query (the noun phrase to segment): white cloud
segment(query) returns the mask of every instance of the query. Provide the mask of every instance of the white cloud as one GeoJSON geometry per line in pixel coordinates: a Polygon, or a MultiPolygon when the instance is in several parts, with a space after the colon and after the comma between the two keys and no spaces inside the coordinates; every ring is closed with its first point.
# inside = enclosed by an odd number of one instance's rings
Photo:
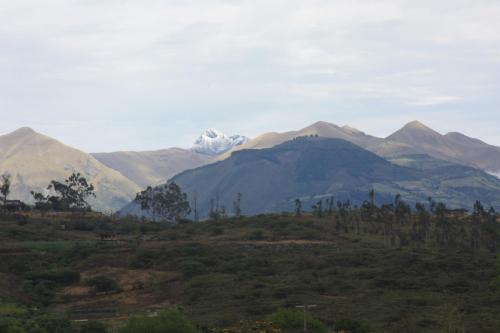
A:
{"type": "Polygon", "coordinates": [[[186,145],[205,127],[220,127],[225,131],[253,135],[266,131],[299,127],[315,120],[341,121],[355,125],[381,123],[380,128],[392,128],[395,119],[419,118],[439,128],[437,119],[458,117],[468,122],[456,122],[457,130],[468,131],[500,145],[496,129],[486,126],[494,120],[500,121],[497,104],[500,39],[500,3],[486,0],[472,1],[349,0],[245,1],[209,0],[205,1],[57,0],[17,0],[0,2],[0,111],[4,120],[0,126],[2,133],[23,125],[34,126],[86,150],[139,149],[186,145]]]}

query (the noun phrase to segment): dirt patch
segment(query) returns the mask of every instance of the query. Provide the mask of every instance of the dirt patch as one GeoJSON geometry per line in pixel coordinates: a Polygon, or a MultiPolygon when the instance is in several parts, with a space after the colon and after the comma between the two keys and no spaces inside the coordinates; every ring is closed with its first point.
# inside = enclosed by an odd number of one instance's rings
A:
{"type": "Polygon", "coordinates": [[[166,299],[159,299],[155,292],[155,285],[177,279],[178,274],[173,272],[166,272],[154,270],[133,270],[118,268],[106,268],[85,271],[81,273],[81,282],[75,285],[69,286],[64,289],[64,295],[65,303],[59,305],[58,309],[69,314],[72,319],[90,319],[113,318],[125,316],[131,313],[136,313],[138,308],[142,311],[154,311],[168,307],[172,305],[173,301],[166,299]],[[116,292],[104,293],[97,293],[91,288],[85,285],[87,280],[99,275],[103,275],[113,279],[117,282],[121,290],[116,292]]]}
{"type": "Polygon", "coordinates": [[[107,276],[115,280],[123,291],[128,291],[147,287],[158,281],[166,280],[177,277],[176,273],[152,270],[146,270],[136,269],[132,270],[119,268],[106,268],[102,269],[98,269],[86,271],[81,273],[82,284],[89,279],[98,276],[107,276]]]}

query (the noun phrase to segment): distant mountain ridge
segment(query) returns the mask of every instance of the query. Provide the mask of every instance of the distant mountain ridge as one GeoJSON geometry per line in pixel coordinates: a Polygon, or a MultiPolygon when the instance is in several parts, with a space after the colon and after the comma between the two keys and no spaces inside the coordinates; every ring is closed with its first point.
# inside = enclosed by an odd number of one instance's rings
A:
{"type": "MultiPolygon", "coordinates": [[[[458,132],[451,132],[444,135],[437,132],[417,121],[415,121],[406,125],[401,129],[386,138],[386,140],[397,142],[412,147],[417,153],[424,153],[437,158],[471,166],[479,168],[489,172],[497,173],[500,172],[500,147],[496,147],[488,144],[478,139],[471,138],[458,132]]],[[[396,149],[389,153],[395,155],[401,152],[396,149]]]]}
{"type": "Polygon", "coordinates": [[[150,185],[154,186],[163,183],[182,172],[227,159],[234,153],[247,149],[261,149],[270,148],[298,137],[316,135],[320,137],[341,139],[350,142],[398,165],[418,165],[426,168],[440,164],[439,160],[481,169],[496,177],[500,177],[500,148],[456,132],[441,134],[417,121],[410,122],[394,133],[385,138],[372,136],[349,126],[340,126],[321,121],[299,130],[280,133],[275,132],[265,133],[252,139],[240,135],[227,136],[216,130],[210,129],[201,134],[192,148],[170,148],[151,151],[99,153],[89,154],[67,146],[58,141],[38,133],[29,128],[21,128],[11,133],[0,136],[0,173],[8,171],[14,175],[12,198],[30,200],[29,190],[45,187],[51,179],[62,180],[73,171],[83,172],[98,188],[100,199],[93,204],[97,209],[110,211],[119,207],[133,197],[137,191],[150,185]],[[427,159],[423,155],[431,157],[427,159]]]}
{"type": "Polygon", "coordinates": [[[327,138],[336,138],[346,140],[375,153],[380,156],[388,158],[399,156],[415,154],[426,154],[435,158],[478,168],[493,174],[500,174],[500,148],[486,143],[478,139],[471,138],[460,133],[453,132],[443,135],[435,131],[418,121],[413,121],[405,125],[399,130],[385,138],[368,135],[361,131],[348,126],[341,127],[327,122],[320,121],[299,130],[280,133],[272,132],[262,134],[244,144],[236,147],[217,158],[221,160],[229,157],[232,152],[247,149],[256,149],[269,148],[297,137],[308,135],[316,135],[327,138]]]}
{"type": "Polygon", "coordinates": [[[103,164],[118,171],[141,187],[154,186],[164,182],[178,173],[190,169],[205,165],[213,161],[213,156],[198,153],[190,149],[174,148],[170,148],[153,151],[129,151],[106,153],[93,153],[92,155],[103,164]]]}
{"type": "Polygon", "coordinates": [[[95,209],[106,211],[116,210],[132,199],[140,187],[125,177],[117,171],[107,167],[88,154],[65,145],[56,140],[36,132],[30,128],[25,127],[5,135],[0,136],[0,174],[10,173],[12,177],[11,198],[31,202],[30,190],[41,191],[47,187],[51,180],[63,181],[74,171],[81,172],[88,180],[94,184],[96,189],[97,199],[90,202],[95,209]]]}
{"type": "MultiPolygon", "coordinates": [[[[464,207],[469,208],[476,199],[500,208],[500,180],[477,169],[450,163],[436,163],[430,168],[414,168],[423,158],[417,156],[411,167],[396,165],[379,156],[343,139],[331,139],[320,137],[299,137],[270,148],[237,151],[223,161],[183,172],[172,178],[192,199],[196,193],[200,216],[206,217],[210,206],[215,202],[230,210],[238,192],[243,194],[242,208],[246,214],[292,211],[294,200],[299,197],[304,204],[304,209],[308,209],[320,199],[332,196],[344,200],[348,199],[357,204],[366,198],[368,190],[374,188],[380,201],[391,202],[395,194],[400,193],[408,202],[424,201],[430,196],[453,207],[464,207]]],[[[133,202],[121,209],[120,214],[142,214],[140,208],[133,202]]]]}
{"type": "Polygon", "coordinates": [[[183,171],[194,168],[214,162],[219,155],[227,151],[248,141],[247,137],[239,135],[227,136],[221,132],[215,129],[208,129],[197,138],[192,148],[188,149],[178,148],[170,148],[151,151],[126,151],[106,153],[93,153],[92,155],[102,163],[109,167],[118,171],[133,181],[141,187],[154,186],[164,182],[170,178],[183,171]]]}

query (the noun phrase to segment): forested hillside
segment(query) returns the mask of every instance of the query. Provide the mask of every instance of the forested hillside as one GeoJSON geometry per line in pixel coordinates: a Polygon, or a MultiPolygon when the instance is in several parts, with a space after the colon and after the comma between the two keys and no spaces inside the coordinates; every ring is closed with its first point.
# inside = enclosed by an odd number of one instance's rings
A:
{"type": "Polygon", "coordinates": [[[126,329],[129,315],[153,315],[162,310],[176,308],[201,332],[217,332],[225,328],[233,328],[229,332],[247,332],[240,322],[269,321],[285,317],[283,332],[300,332],[302,328],[301,316],[295,306],[306,304],[318,305],[308,311],[321,325],[310,332],[338,331],[343,328],[353,332],[497,332],[500,324],[500,276],[497,253],[499,227],[497,215],[477,202],[472,215],[446,209],[444,205],[431,202],[413,209],[397,198],[393,205],[376,206],[371,195],[360,209],[352,207],[347,203],[337,206],[316,207],[311,214],[300,209],[294,213],[235,218],[217,218],[206,222],[146,223],[123,219],[118,220],[97,214],[59,213],[2,216],[0,226],[0,311],[3,325],[18,326],[20,332],[29,332],[28,325],[46,327],[56,319],[67,324],[62,332],[83,332],[81,320],[95,320],[114,330],[126,329]],[[296,322],[281,311],[289,311],[296,322]]]}

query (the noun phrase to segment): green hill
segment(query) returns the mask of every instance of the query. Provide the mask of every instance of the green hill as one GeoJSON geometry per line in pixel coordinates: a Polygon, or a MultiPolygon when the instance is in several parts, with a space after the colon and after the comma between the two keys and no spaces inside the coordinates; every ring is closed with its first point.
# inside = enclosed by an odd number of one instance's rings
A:
{"type": "MultiPolygon", "coordinates": [[[[403,166],[392,163],[358,146],[340,139],[329,139],[318,137],[305,137],[292,140],[271,148],[256,150],[245,150],[234,152],[230,158],[217,163],[184,172],[172,178],[188,195],[193,203],[195,195],[200,217],[206,217],[212,206],[225,207],[226,211],[232,212],[233,203],[239,192],[243,195],[242,210],[247,214],[293,211],[295,199],[299,198],[308,209],[320,199],[333,196],[339,200],[348,200],[359,205],[365,198],[367,192],[373,188],[379,195],[381,202],[388,202],[399,192],[408,202],[426,201],[429,196],[448,203],[451,207],[471,209],[470,204],[477,199],[496,207],[500,207],[500,180],[478,169],[446,162],[436,163],[434,159],[419,158],[419,163],[403,166]]],[[[138,206],[133,203],[120,210],[120,214],[143,214],[138,206]]]]}
{"type": "MultiPolygon", "coordinates": [[[[500,324],[500,282],[496,268],[499,224],[491,221],[474,224],[471,217],[450,215],[430,217],[428,235],[421,240],[413,237],[413,230],[424,226],[419,215],[406,216],[395,224],[389,212],[384,220],[365,218],[361,211],[350,210],[346,216],[340,210],[320,219],[307,215],[299,217],[276,215],[185,224],[138,223],[126,220],[114,220],[101,216],[1,217],[0,229],[0,317],[24,321],[35,320],[43,323],[49,313],[58,313],[71,320],[100,320],[112,327],[120,327],[129,315],[152,314],[163,309],[179,307],[201,327],[216,328],[217,333],[244,320],[263,320],[281,308],[293,309],[300,304],[317,304],[310,313],[331,328],[348,323],[357,330],[351,332],[444,332],[496,332],[500,324]],[[472,247],[478,230],[480,235],[477,246],[472,247]],[[107,235],[114,235],[114,240],[101,240],[107,235]]],[[[300,328],[284,332],[300,332],[300,328]]]]}

